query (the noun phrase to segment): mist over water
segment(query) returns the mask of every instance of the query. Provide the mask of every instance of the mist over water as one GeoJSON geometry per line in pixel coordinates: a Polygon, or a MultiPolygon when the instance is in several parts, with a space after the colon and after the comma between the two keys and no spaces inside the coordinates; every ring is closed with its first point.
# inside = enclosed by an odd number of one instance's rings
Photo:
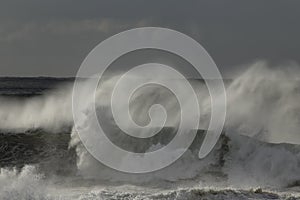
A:
{"type": "Polygon", "coordinates": [[[71,107],[72,85],[66,84],[43,95],[39,96],[35,96],[28,98],[23,98],[11,96],[0,96],[0,102],[1,100],[0,109],[0,130],[7,132],[23,132],[27,130],[38,129],[43,129],[49,132],[61,132],[66,130],[70,126],[72,126],[73,121],[72,116],[71,107]]]}
{"type": "Polygon", "coordinates": [[[300,103],[300,92],[299,67],[295,66],[281,66],[277,68],[271,68],[264,62],[259,62],[255,64],[247,71],[235,79],[227,88],[227,96],[228,104],[226,129],[235,132],[235,134],[242,134],[256,138],[267,142],[276,143],[287,143],[300,144],[300,103]]]}
{"type": "MultiPolygon", "coordinates": [[[[299,132],[300,124],[300,107],[299,103],[300,97],[300,82],[299,78],[300,73],[297,66],[288,66],[272,68],[265,62],[260,61],[254,64],[246,71],[229,82],[226,87],[227,99],[227,115],[225,128],[226,132],[235,132],[235,134],[242,134],[272,143],[287,143],[300,144],[300,136],[299,132]]],[[[66,84],[43,95],[29,98],[21,98],[1,96],[0,115],[0,129],[13,132],[30,130],[31,129],[44,129],[50,132],[60,132],[73,125],[71,106],[72,96],[72,84],[66,84]]],[[[148,112],[151,105],[158,103],[162,104],[169,113],[167,126],[176,126],[179,120],[179,106],[175,97],[166,89],[158,88],[153,86],[134,94],[131,100],[130,109],[133,119],[142,125],[149,123],[149,117],[148,112]],[[146,91],[146,95],[142,94],[146,91]]],[[[205,129],[210,116],[210,98],[206,87],[201,81],[191,80],[191,83],[196,92],[199,102],[201,112],[200,129],[205,129]]],[[[109,107],[112,89],[120,76],[115,76],[101,83],[96,92],[96,107],[109,107]]],[[[81,97],[86,99],[86,107],[87,111],[92,101],[92,95],[81,97]]],[[[82,81],[82,91],[89,84],[88,81],[82,81]]],[[[180,80],[170,80],[175,84],[180,84],[180,80]]],[[[100,114],[112,114],[108,111],[100,114]]],[[[185,105],[188,106],[188,100],[185,105]]]]}

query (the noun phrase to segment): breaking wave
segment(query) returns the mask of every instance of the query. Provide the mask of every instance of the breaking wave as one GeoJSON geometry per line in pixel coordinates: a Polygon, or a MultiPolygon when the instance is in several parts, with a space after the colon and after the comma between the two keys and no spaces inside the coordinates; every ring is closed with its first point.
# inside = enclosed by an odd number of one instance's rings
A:
{"type": "MultiPolygon", "coordinates": [[[[23,98],[14,96],[1,96],[0,115],[1,140],[0,145],[0,185],[6,185],[0,189],[0,199],[45,199],[58,198],[54,193],[56,183],[63,184],[66,180],[71,181],[74,185],[78,185],[79,180],[84,181],[83,185],[130,183],[141,187],[158,185],[162,187],[172,187],[164,192],[145,193],[137,192],[130,193],[111,191],[104,187],[96,191],[92,191],[81,188],[69,194],[70,199],[121,198],[131,197],[138,199],[146,198],[151,199],[165,198],[178,199],[203,197],[212,198],[229,198],[234,195],[265,199],[273,197],[288,198],[282,194],[255,191],[248,189],[257,187],[268,188],[290,188],[299,187],[300,183],[300,83],[298,79],[300,73],[295,66],[288,66],[272,69],[264,62],[258,62],[235,79],[226,81],[227,103],[227,116],[223,135],[213,150],[206,158],[199,160],[198,153],[204,137],[210,115],[210,99],[204,83],[200,80],[189,80],[197,92],[201,111],[201,119],[196,138],[189,150],[178,160],[167,168],[149,174],[133,175],[118,172],[103,165],[94,159],[83,146],[73,125],[71,105],[72,97],[72,84],[66,84],[42,95],[23,98]],[[202,188],[211,185],[222,188],[231,187],[236,189],[207,190],[203,189],[178,189],[183,185],[198,185],[202,188]],[[212,197],[215,192],[216,196],[212,197]]],[[[145,88],[149,96],[144,96],[136,93],[132,101],[131,110],[133,118],[140,124],[146,124],[150,121],[147,113],[150,106],[159,101],[168,111],[168,117],[167,126],[161,132],[151,139],[138,141],[123,134],[115,125],[109,107],[110,91],[118,79],[118,76],[102,81],[96,93],[98,118],[104,122],[110,140],[128,151],[143,152],[152,151],[166,145],[174,136],[179,117],[178,108],[178,103],[172,94],[161,88],[151,87],[145,88]]],[[[89,121],[89,108],[92,96],[85,96],[86,101],[85,120],[89,121]]],[[[82,80],[82,89],[89,82],[82,80]]]]}

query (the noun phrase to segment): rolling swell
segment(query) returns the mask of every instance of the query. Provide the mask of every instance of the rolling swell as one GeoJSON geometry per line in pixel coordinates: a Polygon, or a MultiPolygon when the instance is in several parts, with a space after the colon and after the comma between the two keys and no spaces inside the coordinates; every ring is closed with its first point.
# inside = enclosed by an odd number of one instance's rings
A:
{"type": "MultiPolygon", "coordinates": [[[[47,163],[54,162],[54,164],[64,164],[62,163],[76,164],[76,153],[72,147],[71,148],[69,144],[71,140],[71,129],[69,132],[55,133],[50,133],[40,129],[36,130],[29,130],[23,133],[11,132],[4,132],[0,133],[0,167],[16,167],[21,168],[26,165],[31,164],[47,163]]],[[[168,133],[169,131],[171,133],[175,131],[171,128],[164,128],[159,138],[155,138],[147,142],[147,145],[143,141],[139,144],[132,145],[131,140],[127,146],[127,147],[131,146],[131,151],[137,151],[144,152],[148,149],[153,145],[166,145],[171,137],[168,133]]],[[[197,136],[189,149],[196,153],[197,153],[203,140],[204,132],[203,130],[199,130],[197,136]]]]}
{"type": "Polygon", "coordinates": [[[37,165],[45,173],[64,174],[66,175],[76,168],[76,154],[74,149],[69,149],[70,133],[62,133],[54,134],[48,133],[42,130],[34,130],[23,133],[0,133],[0,168],[10,167],[22,169],[21,168],[27,165],[37,165]]]}
{"type": "MultiPolygon", "coordinates": [[[[70,132],[57,133],[55,134],[46,132],[42,130],[33,130],[23,133],[0,133],[0,164],[1,168],[16,168],[21,170],[24,166],[31,165],[36,166],[39,172],[50,177],[54,175],[65,176],[75,176],[79,175],[88,178],[103,180],[132,182],[131,183],[147,182],[157,180],[173,181],[182,180],[202,180],[209,176],[215,177],[211,181],[216,181],[227,182],[234,185],[254,183],[252,185],[262,185],[288,187],[298,186],[300,179],[300,146],[291,144],[270,144],[245,136],[237,136],[230,134],[223,134],[215,147],[208,157],[202,160],[197,157],[205,132],[204,130],[199,130],[194,141],[186,153],[176,162],[172,165],[154,175],[138,176],[137,177],[124,175],[101,165],[98,161],[94,161],[92,157],[87,153],[84,147],[79,143],[74,143],[70,145],[70,141],[74,140],[74,136],[71,138],[70,132]],[[242,184],[240,177],[245,180],[242,184]],[[184,169],[190,169],[185,172],[184,169]]],[[[172,132],[172,128],[165,128],[159,142],[156,140],[151,141],[153,145],[165,145],[169,139],[168,131],[172,132]]],[[[132,150],[136,150],[140,148],[140,144],[127,143],[132,146],[132,150]]]]}

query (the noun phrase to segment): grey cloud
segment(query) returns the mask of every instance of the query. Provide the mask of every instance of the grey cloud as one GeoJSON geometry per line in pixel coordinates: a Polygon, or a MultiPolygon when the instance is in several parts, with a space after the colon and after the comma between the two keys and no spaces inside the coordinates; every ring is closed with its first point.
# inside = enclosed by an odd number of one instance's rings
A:
{"type": "Polygon", "coordinates": [[[9,24],[5,24],[1,27],[0,32],[0,41],[12,42],[16,40],[32,39],[35,35],[40,34],[46,33],[52,35],[61,35],[66,36],[71,35],[82,34],[92,32],[97,32],[105,34],[110,34],[118,31],[123,30],[130,28],[139,27],[149,24],[147,20],[129,21],[124,20],[102,19],[90,19],[85,20],[71,20],[51,21],[44,23],[30,22],[26,23],[14,22],[9,24]]]}
{"type": "Polygon", "coordinates": [[[171,28],[185,33],[197,40],[204,46],[214,59],[223,73],[229,74],[240,66],[258,59],[263,59],[273,62],[282,62],[288,60],[299,62],[300,42],[298,38],[300,34],[300,28],[298,24],[300,17],[300,1],[288,0],[269,0],[263,1],[259,0],[243,1],[234,0],[220,1],[215,0],[207,1],[179,1],[175,0],[155,1],[134,0],[128,1],[122,1],[112,0],[108,1],[94,0],[90,1],[72,0],[12,0],[0,2],[0,70],[2,74],[29,75],[50,75],[73,76],[87,53],[96,45],[106,38],[121,31],[131,28],[143,26],[159,26],[171,28]]]}

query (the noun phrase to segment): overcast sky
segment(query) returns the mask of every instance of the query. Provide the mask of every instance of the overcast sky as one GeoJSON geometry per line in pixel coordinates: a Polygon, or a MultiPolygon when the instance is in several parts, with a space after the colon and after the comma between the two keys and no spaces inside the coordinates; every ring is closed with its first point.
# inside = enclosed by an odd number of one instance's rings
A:
{"type": "Polygon", "coordinates": [[[0,0],[0,76],[75,76],[81,63],[90,50],[103,40],[111,35],[130,28],[146,26],[157,26],[171,28],[182,32],[192,37],[201,43],[211,55],[223,74],[230,76],[233,72],[240,69],[242,65],[261,59],[276,63],[291,61],[300,62],[300,0],[260,0],[236,1],[230,0],[222,1],[218,0],[192,1],[184,0],[180,1],[174,0],[105,0],[22,0],[0,0]]]}

